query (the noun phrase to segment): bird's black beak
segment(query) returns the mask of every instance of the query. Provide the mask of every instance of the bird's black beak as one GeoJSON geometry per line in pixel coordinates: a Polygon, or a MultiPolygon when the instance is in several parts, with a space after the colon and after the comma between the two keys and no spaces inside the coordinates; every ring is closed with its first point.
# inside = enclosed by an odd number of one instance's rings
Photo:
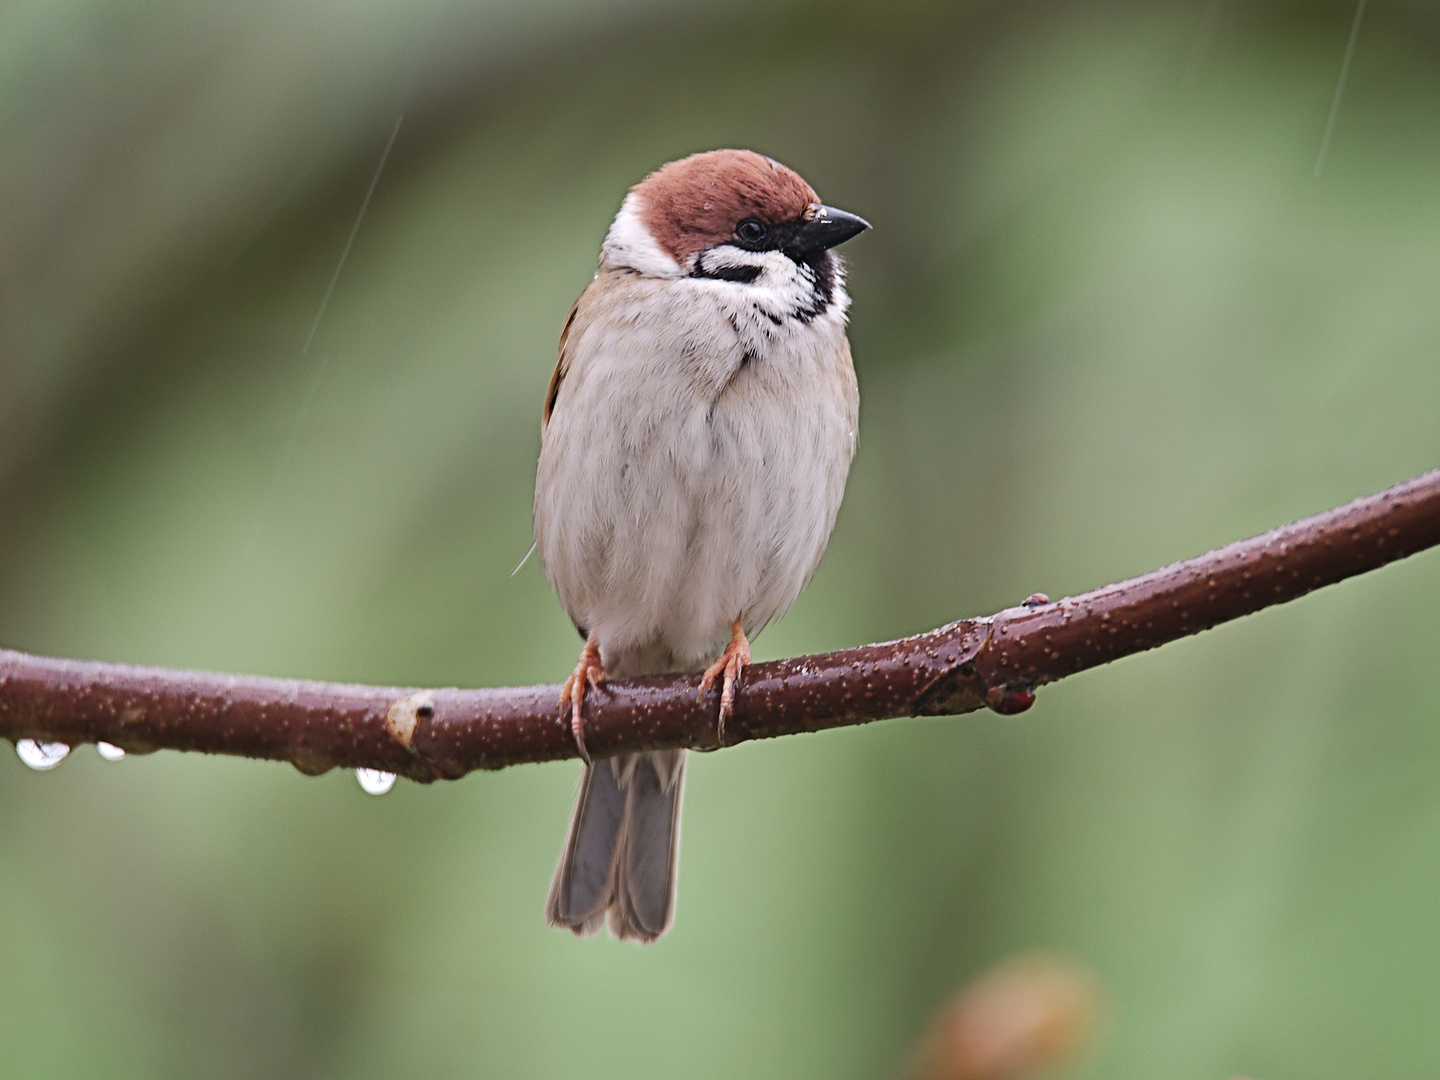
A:
{"type": "Polygon", "coordinates": [[[871,227],[868,222],[856,215],[829,206],[821,205],[815,211],[813,216],[799,225],[790,248],[800,257],[809,256],[841,244],[871,227]]]}

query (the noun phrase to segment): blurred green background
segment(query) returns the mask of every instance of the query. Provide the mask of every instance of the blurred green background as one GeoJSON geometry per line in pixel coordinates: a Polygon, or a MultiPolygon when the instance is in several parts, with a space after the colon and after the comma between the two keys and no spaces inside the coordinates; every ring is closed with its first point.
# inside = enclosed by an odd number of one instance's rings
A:
{"type": "MultiPolygon", "coordinates": [[[[539,408],[562,322],[626,187],[667,159],[714,146],[750,146],[783,160],[876,229],[848,247],[862,410],[860,452],[830,551],[807,595],[756,644],[760,658],[859,644],[1126,577],[1378,489],[1440,463],[1440,3],[1371,3],[1320,177],[1317,162],[1354,3],[774,2],[337,0],[11,0],[0,17],[0,643],[35,653],[392,685],[557,682],[573,664],[577,640],[536,563],[509,576],[528,546],[539,408]],[[308,352],[304,346],[391,130],[405,119],[308,352]]],[[[894,1074],[934,1003],[994,960],[1036,946],[1066,951],[1097,972],[1109,1001],[1103,1040],[1071,1076],[1141,1078],[1435,1076],[1440,1070],[1440,556],[1432,552],[1250,619],[1048,688],[1025,716],[899,721],[692,758],[677,927],[653,949],[547,931],[541,910],[578,770],[569,762],[366,796],[347,772],[310,780],[281,765],[163,753],[109,765],[88,746],[45,775],[0,754],[0,1074],[19,1077],[882,1077],[894,1074]]]]}

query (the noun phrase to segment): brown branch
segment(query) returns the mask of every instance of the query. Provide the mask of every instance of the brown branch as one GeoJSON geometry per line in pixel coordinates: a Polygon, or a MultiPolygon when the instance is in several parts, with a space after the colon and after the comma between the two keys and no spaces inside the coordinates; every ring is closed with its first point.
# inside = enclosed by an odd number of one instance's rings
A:
{"type": "MultiPolygon", "coordinates": [[[[1375,495],[1146,575],[1053,603],[1040,596],[992,617],[966,620],[902,640],[751,666],[726,729],[726,744],[899,717],[957,714],[987,706],[1008,714],[1033,703],[1035,687],[1208,628],[1440,544],[1440,469],[1375,495]]],[[[576,757],[568,727],[559,722],[558,686],[470,690],[419,690],[326,684],[67,661],[0,650],[0,736],[72,744],[104,740],[136,753],[165,748],[284,760],[312,775],[336,766],[381,769],[421,781],[462,776],[470,770],[576,757]]],[[[697,676],[685,675],[607,682],[586,698],[587,744],[596,756],[642,748],[715,748],[715,695],[696,703],[697,676]]]]}

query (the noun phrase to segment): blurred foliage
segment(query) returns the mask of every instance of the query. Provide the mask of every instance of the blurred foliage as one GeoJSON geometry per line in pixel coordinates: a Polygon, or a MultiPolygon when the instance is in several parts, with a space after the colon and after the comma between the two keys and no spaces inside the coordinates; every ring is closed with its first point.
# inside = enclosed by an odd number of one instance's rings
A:
{"type": "MultiPolygon", "coordinates": [[[[1287,3],[661,3],[650,0],[279,2],[13,0],[0,19],[0,639],[30,652],[385,684],[485,685],[559,680],[577,644],[537,565],[508,576],[527,546],[539,407],[561,323],[625,188],[661,162],[702,147],[749,146],[777,156],[877,228],[849,247],[862,446],[830,552],[809,592],[756,649],[765,658],[874,640],[1130,576],[1433,468],[1440,448],[1440,13],[1432,3],[1370,4],[1321,177],[1313,171],[1355,6],[1287,3]],[[390,131],[403,112],[398,138],[308,351],[303,349],[390,131]]],[[[1033,947],[1064,950],[1095,970],[1110,1006],[1106,1040],[1074,1075],[1172,1078],[1416,1076],[1440,1072],[1433,1012],[1440,961],[1440,557],[1429,553],[1290,605],[1048,689],[1025,717],[902,722],[746,747],[692,761],[677,927],[654,949],[576,941],[543,927],[542,903],[570,804],[574,765],[527,768],[368,798],[345,773],[309,780],[280,765],[164,754],[107,765],[85,747],[52,774],[0,759],[0,1072],[25,1077],[880,1077],[895,1073],[937,1001],[998,958],[1033,947]]]]}

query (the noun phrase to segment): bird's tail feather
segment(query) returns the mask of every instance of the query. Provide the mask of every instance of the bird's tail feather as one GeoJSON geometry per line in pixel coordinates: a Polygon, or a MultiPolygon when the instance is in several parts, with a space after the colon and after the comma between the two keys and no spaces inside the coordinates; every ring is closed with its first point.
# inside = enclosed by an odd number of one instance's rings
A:
{"type": "Polygon", "coordinates": [[[673,921],[678,859],[679,831],[685,750],[672,750],[624,754],[589,765],[583,773],[570,827],[547,902],[547,922],[585,937],[598,931],[608,912],[611,935],[622,940],[653,941],[667,930],[673,921]]]}

